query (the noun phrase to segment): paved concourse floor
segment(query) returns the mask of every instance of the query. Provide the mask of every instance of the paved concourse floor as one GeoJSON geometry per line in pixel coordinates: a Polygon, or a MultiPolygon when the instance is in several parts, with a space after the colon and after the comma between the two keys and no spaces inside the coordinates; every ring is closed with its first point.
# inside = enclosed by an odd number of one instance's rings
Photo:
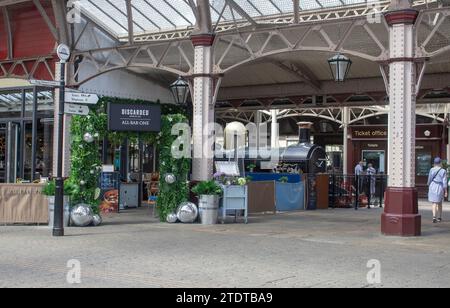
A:
{"type": "Polygon", "coordinates": [[[381,209],[361,210],[342,209],[257,216],[251,217],[249,224],[230,224],[210,226],[174,224],[163,224],[154,219],[150,209],[143,208],[106,218],[103,226],[95,228],[67,228],[65,238],[52,238],[49,228],[32,226],[0,226],[0,287],[218,287],[446,287],[450,287],[450,204],[445,205],[445,221],[437,226],[431,223],[430,205],[421,202],[421,210],[423,214],[423,236],[419,238],[385,237],[379,234],[381,209]],[[367,279],[368,274],[374,267],[368,267],[368,262],[380,270],[381,283],[375,284],[367,279]],[[70,284],[67,276],[80,278],[82,284],[70,284]],[[80,267],[79,276],[74,276],[68,265],[80,267]]]}

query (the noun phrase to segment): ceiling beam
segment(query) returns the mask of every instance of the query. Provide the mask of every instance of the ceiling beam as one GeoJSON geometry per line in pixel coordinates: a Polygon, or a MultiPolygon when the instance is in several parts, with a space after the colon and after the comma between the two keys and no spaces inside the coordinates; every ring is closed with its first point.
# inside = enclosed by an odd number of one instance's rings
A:
{"type": "Polygon", "coordinates": [[[253,26],[257,26],[258,24],[244,9],[233,0],[226,0],[226,1],[231,8],[235,11],[242,17],[248,20],[253,26]]]}
{"type": "MultiPolygon", "coordinates": [[[[238,99],[244,99],[249,100],[264,97],[285,97],[311,95],[328,95],[352,93],[361,94],[372,92],[383,92],[387,91],[382,77],[374,77],[372,78],[364,78],[350,79],[343,83],[337,83],[331,80],[321,81],[321,91],[314,90],[308,85],[297,82],[280,84],[275,84],[255,85],[227,87],[225,79],[225,84],[220,90],[218,101],[224,101],[238,99]]],[[[450,86],[450,73],[443,73],[439,74],[425,74],[421,87],[423,89],[444,89],[450,86]]]]}
{"type": "Polygon", "coordinates": [[[294,8],[293,7],[294,17],[294,22],[295,24],[299,24],[300,22],[300,0],[293,0],[293,4],[294,8]]]}
{"type": "Polygon", "coordinates": [[[13,57],[13,35],[10,16],[8,9],[5,5],[3,8],[2,6],[2,11],[4,20],[5,28],[7,36],[7,59],[12,59],[13,57]]]}
{"type": "Polygon", "coordinates": [[[57,40],[59,44],[65,44],[69,46],[71,45],[70,42],[69,27],[67,22],[66,13],[66,1],[62,0],[52,0],[52,5],[55,18],[56,25],[56,29],[58,34],[58,40],[57,40]]]}
{"type": "Polygon", "coordinates": [[[131,0],[126,0],[127,17],[128,25],[128,37],[129,43],[131,46],[134,42],[134,31],[133,18],[133,14],[131,0]]]}
{"type": "Polygon", "coordinates": [[[0,7],[7,6],[11,5],[16,4],[27,2],[29,2],[32,0],[0,0],[0,7]]]}
{"type": "Polygon", "coordinates": [[[58,33],[57,29],[51,20],[40,2],[40,0],[33,0],[33,2],[35,6],[39,12],[41,16],[44,20],[47,25],[48,28],[55,39],[57,41],[59,41],[58,33]]]}
{"type": "Polygon", "coordinates": [[[306,83],[314,89],[318,91],[322,90],[321,89],[321,85],[317,78],[313,74],[309,69],[307,69],[305,65],[301,65],[304,67],[301,69],[299,68],[294,64],[287,61],[283,62],[273,61],[271,61],[271,63],[286,72],[298,78],[302,81],[306,83]]]}

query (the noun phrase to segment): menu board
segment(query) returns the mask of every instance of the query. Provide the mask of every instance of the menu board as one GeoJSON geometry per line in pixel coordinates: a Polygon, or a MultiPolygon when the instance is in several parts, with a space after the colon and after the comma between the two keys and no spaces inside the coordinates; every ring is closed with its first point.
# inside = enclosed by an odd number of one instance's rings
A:
{"type": "Polygon", "coordinates": [[[99,182],[101,191],[100,199],[101,201],[100,205],[100,209],[103,214],[118,212],[119,210],[119,195],[120,177],[120,173],[116,172],[102,172],[100,176],[99,182]]]}
{"type": "Polygon", "coordinates": [[[416,171],[416,175],[419,176],[428,176],[430,170],[432,166],[432,155],[428,153],[418,153],[417,156],[416,171]]]}

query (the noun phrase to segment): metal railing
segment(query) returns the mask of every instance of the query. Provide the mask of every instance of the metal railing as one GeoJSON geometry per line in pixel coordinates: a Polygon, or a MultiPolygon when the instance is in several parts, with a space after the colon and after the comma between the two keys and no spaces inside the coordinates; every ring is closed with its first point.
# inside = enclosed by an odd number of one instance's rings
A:
{"type": "Polygon", "coordinates": [[[349,208],[354,207],[356,210],[361,207],[368,207],[368,208],[376,206],[383,207],[384,195],[387,185],[387,175],[362,175],[358,176],[352,175],[330,174],[329,189],[329,202],[331,208],[349,208]]]}

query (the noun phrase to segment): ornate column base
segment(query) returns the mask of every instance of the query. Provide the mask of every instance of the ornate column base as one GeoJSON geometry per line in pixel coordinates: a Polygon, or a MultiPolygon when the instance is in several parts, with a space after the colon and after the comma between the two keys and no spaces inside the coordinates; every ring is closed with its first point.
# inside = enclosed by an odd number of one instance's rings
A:
{"type": "Polygon", "coordinates": [[[402,236],[406,237],[419,236],[421,235],[421,217],[418,212],[418,196],[417,189],[413,188],[398,188],[390,187],[386,189],[385,202],[385,211],[382,215],[381,222],[381,230],[383,235],[392,236],[402,236]]]}

